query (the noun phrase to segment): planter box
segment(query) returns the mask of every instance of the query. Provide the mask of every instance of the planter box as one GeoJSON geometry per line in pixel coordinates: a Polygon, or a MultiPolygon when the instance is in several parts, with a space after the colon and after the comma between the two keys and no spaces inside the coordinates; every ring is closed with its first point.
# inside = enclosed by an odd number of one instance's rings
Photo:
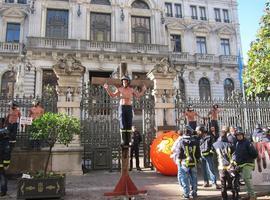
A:
{"type": "Polygon", "coordinates": [[[58,177],[39,178],[29,179],[19,179],[17,185],[17,199],[36,199],[43,198],[41,199],[52,198],[60,198],[64,196],[65,194],[65,177],[60,176],[58,177]]]}

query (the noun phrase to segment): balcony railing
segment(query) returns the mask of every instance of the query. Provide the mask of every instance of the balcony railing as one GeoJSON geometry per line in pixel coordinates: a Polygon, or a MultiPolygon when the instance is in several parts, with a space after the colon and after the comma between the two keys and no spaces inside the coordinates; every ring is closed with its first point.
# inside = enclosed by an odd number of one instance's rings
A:
{"type": "Polygon", "coordinates": [[[28,37],[28,48],[34,48],[57,49],[72,49],[76,50],[95,51],[119,52],[136,53],[146,53],[153,54],[162,53],[167,54],[168,52],[168,46],[164,45],[150,44],[124,43],[122,42],[98,42],[86,40],[66,39],[45,38],[39,37],[28,37]]]}
{"type": "Polygon", "coordinates": [[[237,56],[233,55],[222,55],[218,58],[220,58],[220,62],[221,64],[230,65],[237,65],[238,59],[237,61],[237,56]]]}
{"type": "Polygon", "coordinates": [[[176,63],[181,62],[186,62],[190,61],[188,59],[189,53],[185,52],[178,53],[176,52],[172,52],[171,55],[171,61],[174,62],[178,62],[176,63]]]}
{"type": "Polygon", "coordinates": [[[210,54],[197,54],[199,53],[195,54],[195,61],[198,63],[207,63],[205,64],[210,63],[208,64],[214,63],[214,57],[215,59],[214,55],[210,54]]]}
{"type": "Polygon", "coordinates": [[[22,45],[19,43],[12,43],[4,42],[0,42],[0,53],[20,53],[20,52],[22,45]]]}

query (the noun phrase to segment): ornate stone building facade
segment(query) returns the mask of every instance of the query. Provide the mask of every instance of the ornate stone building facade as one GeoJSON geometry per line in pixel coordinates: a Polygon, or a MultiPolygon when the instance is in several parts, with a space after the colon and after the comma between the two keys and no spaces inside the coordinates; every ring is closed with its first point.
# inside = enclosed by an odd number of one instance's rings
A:
{"type": "MultiPolygon", "coordinates": [[[[145,78],[145,74],[152,69],[165,56],[175,68],[178,74],[174,82],[175,86],[181,89],[186,97],[215,98],[229,97],[233,89],[239,88],[237,57],[238,53],[241,49],[239,26],[236,0],[154,0],[122,0],[118,1],[102,0],[0,0],[0,82],[1,93],[12,95],[41,95],[45,84],[56,85],[57,81],[53,68],[56,64],[61,69],[61,61],[71,68],[66,68],[66,74],[76,65],[85,67],[84,75],[82,81],[87,82],[93,77],[110,77],[112,73],[116,71],[121,62],[126,62],[128,66],[128,73],[134,79],[145,78]]],[[[67,93],[75,92],[73,88],[67,86],[67,93]]]]}

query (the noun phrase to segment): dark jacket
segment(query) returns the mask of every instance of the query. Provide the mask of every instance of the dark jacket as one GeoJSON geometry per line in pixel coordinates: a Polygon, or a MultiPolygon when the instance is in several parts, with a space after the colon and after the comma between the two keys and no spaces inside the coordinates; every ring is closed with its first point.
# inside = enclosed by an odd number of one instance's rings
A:
{"type": "Polygon", "coordinates": [[[228,142],[232,144],[234,149],[235,149],[237,141],[236,136],[230,133],[227,135],[228,142]]]}
{"type": "Polygon", "coordinates": [[[206,156],[214,154],[213,153],[213,137],[212,139],[211,135],[208,135],[208,134],[200,138],[200,151],[202,156],[206,156]]]}
{"type": "Polygon", "coordinates": [[[181,164],[186,166],[187,167],[193,167],[197,165],[197,162],[200,158],[200,148],[198,140],[192,136],[186,135],[184,135],[180,141],[179,146],[179,157],[181,164]]]}
{"type": "Polygon", "coordinates": [[[138,147],[140,143],[142,140],[141,134],[137,131],[135,131],[132,133],[131,142],[131,146],[138,147]]]}
{"type": "Polygon", "coordinates": [[[0,141],[0,171],[4,169],[4,167],[5,167],[9,166],[10,162],[10,155],[11,151],[10,147],[9,140],[8,138],[1,138],[0,141]]]}
{"type": "Polygon", "coordinates": [[[245,164],[251,164],[253,165],[255,157],[256,159],[258,155],[258,153],[254,147],[252,143],[245,138],[242,140],[237,142],[235,151],[233,155],[233,159],[236,163],[237,165],[241,167],[242,166],[245,164]]]}
{"type": "Polygon", "coordinates": [[[232,161],[232,157],[234,149],[232,144],[228,142],[228,139],[223,137],[219,137],[217,141],[213,144],[213,146],[218,156],[218,164],[219,162],[218,169],[221,170],[228,169],[228,167],[232,161]]]}

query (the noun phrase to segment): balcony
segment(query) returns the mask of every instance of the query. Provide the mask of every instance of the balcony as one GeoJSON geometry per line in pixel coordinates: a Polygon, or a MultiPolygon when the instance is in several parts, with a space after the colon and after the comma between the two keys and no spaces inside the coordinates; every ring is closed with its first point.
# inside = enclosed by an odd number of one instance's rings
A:
{"type": "Polygon", "coordinates": [[[19,43],[12,43],[4,42],[0,42],[0,53],[12,53],[17,54],[15,53],[20,53],[22,45],[19,43]]]}
{"type": "Polygon", "coordinates": [[[197,53],[196,55],[195,53],[195,61],[196,63],[204,65],[204,64],[208,65],[206,64],[213,64],[214,62],[214,60],[215,56],[211,54],[201,54],[197,53]]]}
{"type": "Polygon", "coordinates": [[[184,63],[188,63],[189,59],[188,60],[189,56],[189,53],[185,52],[177,53],[179,52],[172,52],[170,55],[171,60],[173,63],[177,63],[178,65],[178,63],[182,64],[184,63]]]}
{"type": "Polygon", "coordinates": [[[121,42],[98,42],[86,40],[66,39],[45,38],[39,37],[28,37],[28,40],[27,45],[28,49],[34,48],[45,49],[51,49],[72,50],[93,51],[116,52],[131,53],[154,54],[168,54],[168,46],[164,45],[150,44],[125,43],[121,42]]]}
{"type": "Polygon", "coordinates": [[[221,65],[232,66],[236,66],[238,61],[237,58],[237,56],[233,55],[222,55],[218,58],[220,59],[220,63],[221,65]]]}

